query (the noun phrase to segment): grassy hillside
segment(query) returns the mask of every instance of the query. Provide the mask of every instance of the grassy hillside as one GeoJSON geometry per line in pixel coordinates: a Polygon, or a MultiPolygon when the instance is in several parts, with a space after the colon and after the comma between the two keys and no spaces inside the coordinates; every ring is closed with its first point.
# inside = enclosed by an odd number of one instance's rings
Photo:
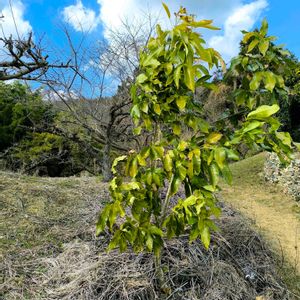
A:
{"type": "Polygon", "coordinates": [[[272,184],[266,183],[263,176],[263,167],[266,156],[265,152],[246,159],[232,165],[233,178],[233,185],[230,187],[224,185],[222,193],[224,200],[238,210],[244,215],[250,218],[254,221],[256,226],[272,246],[280,262],[280,270],[285,277],[291,288],[300,293],[300,205],[284,192],[280,186],[272,184]]]}

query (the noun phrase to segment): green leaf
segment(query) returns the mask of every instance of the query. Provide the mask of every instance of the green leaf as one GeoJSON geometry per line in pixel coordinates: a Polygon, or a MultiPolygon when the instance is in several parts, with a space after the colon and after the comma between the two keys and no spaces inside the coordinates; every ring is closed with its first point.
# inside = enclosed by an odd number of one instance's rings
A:
{"type": "Polygon", "coordinates": [[[133,129],[133,133],[136,135],[140,135],[141,131],[142,131],[142,127],[140,126],[137,127],[133,129]]]}
{"type": "Polygon", "coordinates": [[[121,231],[119,230],[117,230],[114,235],[108,246],[108,251],[109,251],[118,247],[119,245],[120,240],[121,236],[121,231]]]}
{"type": "Polygon", "coordinates": [[[259,49],[259,50],[264,57],[269,47],[269,40],[264,40],[260,42],[258,47],[259,49]]]}
{"type": "Polygon", "coordinates": [[[210,133],[206,140],[207,143],[211,144],[215,144],[221,139],[222,135],[223,134],[216,132],[212,132],[214,133],[210,133]]]}
{"type": "Polygon", "coordinates": [[[171,184],[171,195],[172,195],[176,194],[178,190],[181,183],[181,182],[180,178],[175,176],[172,181],[171,184]]]}
{"type": "Polygon", "coordinates": [[[138,75],[136,79],[136,82],[140,84],[145,82],[148,78],[143,72],[142,74],[138,75]]]}
{"type": "Polygon", "coordinates": [[[181,128],[180,123],[174,123],[172,127],[173,131],[174,134],[178,136],[180,136],[181,132],[181,128]]]}
{"type": "Polygon", "coordinates": [[[265,88],[271,92],[272,92],[275,86],[276,82],[276,76],[271,72],[265,72],[265,88]]]}
{"type": "Polygon", "coordinates": [[[182,182],[185,178],[187,173],[187,172],[185,167],[181,165],[179,166],[177,167],[179,168],[177,168],[179,176],[182,182]]]}
{"type": "Polygon", "coordinates": [[[167,75],[171,74],[171,73],[173,69],[173,65],[170,61],[168,64],[167,62],[164,66],[166,74],[167,75]]]}
{"type": "Polygon", "coordinates": [[[292,139],[289,133],[287,132],[276,132],[276,137],[281,140],[282,143],[290,148],[292,147],[291,142],[292,144],[292,139]]]}
{"type": "Polygon", "coordinates": [[[214,187],[218,184],[219,178],[219,170],[218,166],[214,163],[213,163],[209,166],[209,170],[211,182],[212,186],[214,187]]]}
{"type": "Polygon", "coordinates": [[[258,39],[254,39],[253,42],[252,40],[250,44],[249,44],[247,52],[249,53],[250,52],[258,45],[259,41],[258,39]]]}
{"type": "Polygon", "coordinates": [[[171,16],[168,6],[163,2],[162,3],[162,4],[168,16],[169,19],[171,16]]]}
{"type": "Polygon", "coordinates": [[[193,168],[196,175],[198,175],[200,173],[201,169],[201,162],[200,158],[199,158],[194,155],[192,159],[193,164],[193,168]]]}
{"type": "Polygon", "coordinates": [[[179,65],[175,70],[174,74],[174,78],[175,84],[178,90],[179,86],[179,82],[181,78],[181,73],[182,65],[179,65]]]}
{"type": "Polygon", "coordinates": [[[179,98],[176,98],[176,104],[180,110],[184,110],[187,102],[188,97],[184,96],[180,96],[179,98]]]}
{"type": "Polygon", "coordinates": [[[188,144],[186,141],[181,140],[178,145],[177,149],[180,151],[183,151],[187,148],[188,144]]]}
{"type": "Polygon", "coordinates": [[[131,161],[129,167],[129,176],[133,178],[137,175],[138,171],[138,162],[137,157],[134,157],[131,161]]]}
{"type": "Polygon", "coordinates": [[[185,74],[184,80],[186,85],[190,90],[194,92],[195,88],[195,71],[192,65],[189,65],[184,68],[184,76],[185,74]]]}
{"type": "Polygon", "coordinates": [[[279,106],[276,104],[271,105],[273,106],[263,105],[259,107],[254,111],[248,114],[247,119],[261,119],[263,120],[269,117],[279,111],[279,106]]]}
{"type": "Polygon", "coordinates": [[[262,77],[260,73],[255,73],[251,81],[249,86],[252,91],[254,91],[258,89],[259,88],[262,77]]]}
{"type": "Polygon", "coordinates": [[[231,149],[226,149],[226,152],[228,159],[238,161],[240,158],[238,152],[231,149]]]}
{"type": "Polygon", "coordinates": [[[156,235],[162,237],[163,235],[163,231],[161,229],[154,225],[152,225],[151,227],[150,225],[149,231],[152,235],[156,235]]]}
{"type": "Polygon", "coordinates": [[[120,156],[115,159],[112,165],[111,171],[112,169],[113,174],[116,174],[117,172],[116,167],[120,161],[123,161],[127,159],[127,155],[122,155],[124,156],[120,156]]]}
{"type": "Polygon", "coordinates": [[[264,37],[267,33],[268,29],[268,24],[266,19],[263,19],[261,29],[260,27],[260,32],[264,37]]]}
{"type": "Polygon", "coordinates": [[[227,184],[231,185],[232,183],[232,173],[230,169],[226,164],[221,171],[222,172],[222,176],[225,180],[227,184]]]}
{"type": "Polygon", "coordinates": [[[224,148],[219,147],[214,150],[214,157],[216,162],[221,170],[223,169],[225,160],[226,158],[226,152],[224,148]]]}
{"type": "Polygon", "coordinates": [[[162,114],[161,113],[161,109],[160,105],[156,103],[155,105],[154,103],[154,112],[158,115],[162,114]]]}
{"type": "Polygon", "coordinates": [[[151,235],[149,234],[148,234],[146,242],[146,246],[148,251],[151,252],[152,252],[153,246],[153,239],[151,235]]]}
{"type": "Polygon", "coordinates": [[[259,121],[255,120],[251,122],[241,131],[244,133],[251,131],[254,129],[258,128],[259,127],[265,123],[263,123],[259,121]]]}
{"type": "Polygon", "coordinates": [[[135,104],[131,109],[131,114],[133,118],[137,118],[139,119],[141,115],[140,114],[140,110],[137,104],[135,104]]]}
{"type": "Polygon", "coordinates": [[[210,240],[211,238],[209,229],[206,225],[201,232],[201,240],[205,248],[208,249],[210,244],[210,240]]]}
{"type": "Polygon", "coordinates": [[[167,153],[164,158],[163,161],[164,169],[168,172],[172,171],[173,166],[172,159],[169,154],[170,153],[167,153]]]}

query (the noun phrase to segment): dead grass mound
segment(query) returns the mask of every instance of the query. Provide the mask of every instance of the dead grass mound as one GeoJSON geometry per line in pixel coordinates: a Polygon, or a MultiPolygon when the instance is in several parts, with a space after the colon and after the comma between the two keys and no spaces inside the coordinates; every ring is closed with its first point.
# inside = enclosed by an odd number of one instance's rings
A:
{"type": "Polygon", "coordinates": [[[288,291],[275,271],[275,263],[272,254],[260,236],[252,229],[252,225],[228,207],[223,207],[223,214],[218,223],[221,230],[213,235],[210,249],[206,251],[199,242],[189,244],[187,235],[167,242],[163,257],[163,266],[170,289],[168,294],[162,295],[158,286],[151,254],[135,254],[131,251],[121,254],[117,250],[109,253],[105,251],[109,238],[108,234],[96,238],[94,234],[97,215],[102,199],[108,199],[107,187],[91,179],[45,180],[32,177],[18,177],[10,174],[2,178],[0,200],[2,200],[2,223],[4,227],[1,267],[0,299],[9,300],[15,299],[72,300],[105,300],[165,299],[242,300],[254,299],[267,300],[276,299],[281,300],[298,299],[288,291]]]}
{"type": "Polygon", "coordinates": [[[170,289],[170,294],[162,296],[158,289],[151,254],[134,254],[130,251],[121,254],[117,251],[105,252],[108,236],[103,236],[100,240],[96,239],[89,241],[75,240],[63,245],[63,250],[58,256],[46,259],[41,262],[48,271],[37,281],[40,290],[39,294],[45,294],[47,299],[113,299],[139,299],[143,300],[162,299],[245,300],[252,300],[259,296],[266,300],[277,299],[294,299],[293,295],[289,293],[276,274],[272,255],[259,235],[251,229],[248,223],[238,215],[229,209],[225,209],[225,213],[219,223],[222,232],[213,235],[212,244],[208,252],[198,243],[189,244],[187,236],[183,236],[167,243],[163,258],[163,265],[170,289]]]}

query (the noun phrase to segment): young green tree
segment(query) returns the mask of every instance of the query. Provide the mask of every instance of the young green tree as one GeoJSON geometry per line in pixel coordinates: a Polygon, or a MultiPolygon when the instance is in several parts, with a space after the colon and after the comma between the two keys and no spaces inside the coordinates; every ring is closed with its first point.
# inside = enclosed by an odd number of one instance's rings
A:
{"type": "Polygon", "coordinates": [[[287,50],[280,45],[275,44],[276,37],[267,35],[268,27],[268,22],[264,20],[260,29],[252,32],[248,32],[244,31],[244,36],[240,44],[240,54],[232,60],[229,70],[225,73],[225,81],[229,86],[233,86],[233,94],[231,95],[235,100],[229,115],[240,110],[237,106],[245,106],[250,110],[254,105],[279,103],[281,108],[278,117],[281,123],[281,128],[293,133],[292,118],[292,113],[291,108],[297,101],[297,82],[299,82],[299,76],[297,72],[299,65],[296,58],[287,50]],[[244,103],[246,98],[249,103],[244,103]]]}
{"type": "MultiPolygon", "coordinates": [[[[135,134],[147,131],[152,133],[152,142],[138,153],[132,151],[116,159],[112,167],[114,177],[110,184],[111,202],[101,211],[97,227],[97,235],[107,227],[113,236],[107,249],[119,248],[124,252],[130,244],[135,252],[145,251],[154,252],[156,267],[162,286],[164,283],[161,262],[161,256],[165,240],[188,232],[191,242],[199,238],[207,249],[210,242],[210,231],[216,229],[212,216],[218,216],[220,212],[215,194],[220,175],[230,184],[231,174],[228,165],[230,161],[239,159],[235,149],[238,144],[245,141],[250,145],[255,145],[277,153],[284,159],[291,157],[292,143],[289,134],[277,131],[280,125],[274,115],[279,109],[274,97],[274,105],[263,105],[258,101],[252,101],[253,93],[258,93],[260,89],[273,93],[275,85],[284,89],[282,78],[271,70],[254,74],[249,80],[248,88],[241,98],[235,99],[237,108],[241,108],[242,117],[233,132],[219,126],[209,125],[202,116],[202,104],[194,96],[196,87],[211,87],[209,69],[222,64],[222,59],[214,49],[205,47],[205,42],[199,33],[198,28],[215,30],[211,20],[198,21],[182,7],[176,15],[178,23],[170,30],[163,30],[158,24],[156,28],[156,36],[151,38],[147,46],[141,54],[139,74],[132,88],[133,103],[131,113],[135,126],[135,134]],[[176,202],[170,200],[177,194],[181,197],[176,202]],[[184,189],[183,196],[180,189],[184,189]]],[[[263,41],[263,35],[260,42],[261,55],[266,55],[268,43],[263,41]]],[[[169,18],[170,14],[168,8],[164,5],[169,18]]]]}

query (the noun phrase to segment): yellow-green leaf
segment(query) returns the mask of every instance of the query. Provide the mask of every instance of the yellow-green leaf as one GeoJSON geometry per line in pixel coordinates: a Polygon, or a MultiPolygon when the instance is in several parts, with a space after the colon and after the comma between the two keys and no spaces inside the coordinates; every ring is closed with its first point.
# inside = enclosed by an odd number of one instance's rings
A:
{"type": "Polygon", "coordinates": [[[127,157],[127,155],[122,155],[124,156],[117,157],[114,161],[112,165],[111,171],[112,169],[113,174],[116,174],[117,170],[116,171],[116,167],[120,161],[124,161],[127,157]]]}
{"type": "Polygon", "coordinates": [[[226,152],[224,148],[219,147],[214,150],[214,156],[215,160],[218,165],[220,169],[223,169],[224,165],[224,162],[226,158],[226,152]]]}
{"type": "Polygon", "coordinates": [[[162,4],[168,16],[169,19],[171,16],[170,11],[167,5],[163,2],[162,4]]]}
{"type": "Polygon", "coordinates": [[[138,166],[137,162],[138,162],[136,157],[134,157],[131,161],[129,167],[129,174],[131,177],[135,177],[137,174],[138,170],[138,166]]]}
{"type": "Polygon", "coordinates": [[[179,149],[177,150],[183,151],[187,148],[188,144],[187,142],[182,140],[183,141],[180,141],[177,148],[179,149]]]}
{"type": "Polygon", "coordinates": [[[138,75],[136,79],[136,82],[142,84],[140,83],[144,83],[148,78],[145,74],[141,73],[143,74],[138,75]]]}
{"type": "Polygon", "coordinates": [[[264,40],[260,42],[258,47],[259,49],[259,50],[264,57],[269,47],[269,42],[268,40],[264,40]]]}
{"type": "Polygon", "coordinates": [[[212,132],[214,133],[210,133],[206,140],[207,143],[211,144],[215,144],[221,139],[222,135],[223,134],[216,132],[212,132]]]}
{"type": "Polygon", "coordinates": [[[181,132],[181,128],[180,124],[176,123],[174,125],[173,123],[172,130],[173,128],[173,133],[178,136],[180,136],[181,132]]]}
{"type": "Polygon", "coordinates": [[[249,86],[252,91],[254,91],[258,89],[259,88],[262,77],[260,73],[255,73],[251,81],[249,86]]]}
{"type": "Polygon", "coordinates": [[[157,103],[155,104],[154,105],[154,112],[158,115],[162,114],[161,113],[161,108],[159,104],[157,103]]]}
{"type": "Polygon", "coordinates": [[[184,73],[185,77],[184,80],[186,85],[190,90],[194,92],[195,88],[195,71],[192,65],[189,65],[184,68],[184,73]]]}
{"type": "Polygon", "coordinates": [[[205,248],[208,249],[210,244],[210,238],[211,240],[209,228],[206,225],[201,232],[201,240],[205,248]]]}
{"type": "Polygon", "coordinates": [[[271,92],[272,92],[275,86],[276,82],[276,76],[271,72],[265,72],[265,88],[271,92]]]}
{"type": "Polygon", "coordinates": [[[174,79],[176,87],[179,88],[179,82],[181,77],[181,73],[182,65],[179,65],[176,69],[174,73],[174,79]]]}
{"type": "Polygon", "coordinates": [[[276,104],[271,105],[273,106],[263,105],[259,107],[254,111],[248,114],[247,119],[264,119],[269,117],[279,111],[279,106],[276,104]]]}
{"type": "Polygon", "coordinates": [[[253,42],[252,40],[250,44],[249,44],[247,52],[251,52],[257,45],[259,42],[259,40],[258,39],[254,39],[253,42]]]}
{"type": "Polygon", "coordinates": [[[176,103],[178,107],[180,110],[184,110],[185,107],[187,102],[187,97],[185,96],[180,96],[180,97],[176,99],[176,103]]]}
{"type": "Polygon", "coordinates": [[[163,161],[164,169],[168,172],[172,171],[173,166],[172,159],[169,154],[168,152],[164,157],[163,161]]]}

